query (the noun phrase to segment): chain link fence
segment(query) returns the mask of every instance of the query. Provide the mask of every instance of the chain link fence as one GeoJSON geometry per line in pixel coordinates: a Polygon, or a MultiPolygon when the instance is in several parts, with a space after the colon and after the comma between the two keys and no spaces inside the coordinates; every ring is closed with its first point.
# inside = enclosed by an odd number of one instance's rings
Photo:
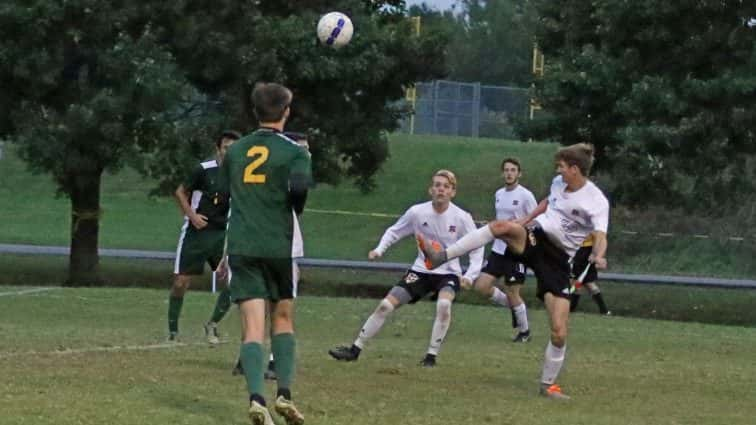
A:
{"type": "Polygon", "coordinates": [[[506,138],[514,138],[514,120],[527,118],[529,110],[529,97],[527,89],[514,87],[483,85],[476,83],[470,83],[442,80],[415,84],[414,99],[410,97],[406,100],[412,105],[414,100],[415,116],[404,118],[401,127],[403,132],[415,134],[430,134],[475,137],[506,138]]]}

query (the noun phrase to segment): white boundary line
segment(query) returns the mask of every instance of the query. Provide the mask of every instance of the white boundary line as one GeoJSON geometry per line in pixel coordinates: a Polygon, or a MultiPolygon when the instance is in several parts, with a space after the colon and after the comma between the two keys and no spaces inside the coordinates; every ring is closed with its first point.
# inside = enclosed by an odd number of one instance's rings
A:
{"type": "Polygon", "coordinates": [[[55,355],[73,355],[78,354],[119,352],[140,351],[146,351],[196,346],[209,346],[208,342],[183,343],[179,342],[169,343],[162,343],[142,345],[132,345],[101,347],[95,347],[71,349],[47,351],[26,351],[20,352],[0,353],[0,359],[4,359],[22,356],[55,355]]]}
{"type": "Polygon", "coordinates": [[[57,290],[62,289],[58,287],[44,287],[42,288],[38,288],[22,290],[18,291],[6,292],[0,292],[0,297],[7,296],[16,296],[42,292],[57,290]]]}

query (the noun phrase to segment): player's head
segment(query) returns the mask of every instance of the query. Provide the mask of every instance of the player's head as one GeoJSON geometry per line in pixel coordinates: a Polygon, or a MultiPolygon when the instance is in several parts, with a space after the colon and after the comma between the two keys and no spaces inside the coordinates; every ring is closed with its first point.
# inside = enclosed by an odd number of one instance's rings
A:
{"type": "Polygon", "coordinates": [[[438,205],[448,203],[456,194],[457,181],[455,174],[451,171],[444,169],[442,169],[435,172],[432,177],[429,189],[429,193],[434,204],[438,205]]]}
{"type": "Polygon", "coordinates": [[[290,112],[290,106],[293,96],[292,92],[284,86],[276,83],[257,83],[254,88],[251,97],[255,115],[259,123],[276,123],[283,122],[287,119],[290,112]]]}
{"type": "Polygon", "coordinates": [[[222,160],[225,156],[228,147],[232,145],[235,141],[241,138],[241,134],[239,132],[232,130],[224,130],[215,141],[216,150],[216,154],[218,159],[222,160]]]}
{"type": "Polygon", "coordinates": [[[555,155],[555,160],[557,167],[557,172],[565,178],[579,173],[583,177],[589,176],[594,159],[594,149],[593,145],[586,143],[577,143],[559,149],[555,155]]]}
{"type": "Polygon", "coordinates": [[[500,170],[501,168],[501,174],[505,184],[508,186],[512,186],[517,184],[522,175],[520,162],[517,158],[509,157],[504,159],[501,163],[500,170]]]}

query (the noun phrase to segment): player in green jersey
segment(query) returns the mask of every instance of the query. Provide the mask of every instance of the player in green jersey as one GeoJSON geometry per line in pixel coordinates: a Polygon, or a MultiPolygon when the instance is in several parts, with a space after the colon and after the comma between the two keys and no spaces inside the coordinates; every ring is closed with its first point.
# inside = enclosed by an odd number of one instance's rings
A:
{"type": "Polygon", "coordinates": [[[230,194],[232,201],[227,237],[227,246],[231,299],[239,305],[243,333],[240,356],[250,396],[249,415],[253,425],[273,425],[263,394],[264,384],[265,357],[263,353],[266,307],[269,302],[271,319],[271,349],[274,354],[278,388],[274,408],[290,425],[303,423],[304,418],[292,402],[291,387],[295,366],[294,307],[296,266],[293,260],[297,234],[296,215],[303,211],[311,176],[310,152],[282,133],[289,116],[292,92],[284,86],[273,83],[256,84],[252,94],[252,101],[259,128],[235,143],[229,150],[220,170],[220,178],[230,194]]]}
{"type": "MultiPolygon", "coordinates": [[[[227,150],[241,135],[235,131],[228,130],[223,132],[215,141],[216,150],[214,159],[203,161],[195,167],[191,174],[176,190],[174,194],[177,202],[184,215],[184,222],[179,239],[174,267],[174,278],[170,293],[168,319],[170,341],[175,341],[178,336],[178,323],[185,293],[191,282],[193,276],[202,275],[206,261],[214,271],[222,258],[229,203],[227,194],[220,188],[218,180],[218,171],[227,150]]],[[[208,341],[212,344],[219,343],[216,324],[222,319],[230,306],[229,290],[226,288],[219,293],[215,309],[209,322],[205,324],[205,330],[208,341]]]]}

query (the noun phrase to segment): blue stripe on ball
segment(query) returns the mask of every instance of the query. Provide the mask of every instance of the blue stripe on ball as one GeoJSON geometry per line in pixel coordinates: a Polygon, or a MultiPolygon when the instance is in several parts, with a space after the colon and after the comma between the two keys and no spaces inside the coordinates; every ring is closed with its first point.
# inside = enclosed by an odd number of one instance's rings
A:
{"type": "Polygon", "coordinates": [[[333,29],[329,37],[326,42],[327,45],[331,45],[333,44],[340,33],[345,23],[345,19],[341,18],[337,21],[337,26],[333,29]]]}

